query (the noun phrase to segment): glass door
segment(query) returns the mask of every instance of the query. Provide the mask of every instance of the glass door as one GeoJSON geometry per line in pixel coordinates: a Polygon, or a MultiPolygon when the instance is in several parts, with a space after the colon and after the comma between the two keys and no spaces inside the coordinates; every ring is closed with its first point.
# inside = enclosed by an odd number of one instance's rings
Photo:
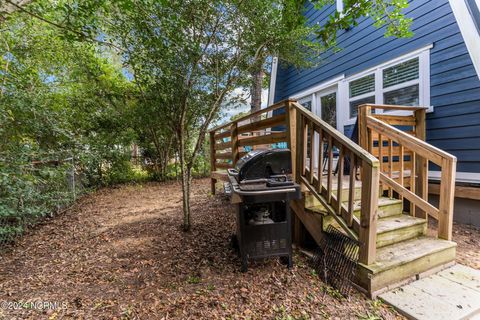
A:
{"type": "MultiPolygon", "coordinates": [[[[309,95],[299,100],[299,103],[304,107],[320,117],[334,128],[337,128],[337,85],[336,85],[309,95]]],[[[318,133],[314,133],[314,145],[310,149],[310,132],[307,132],[307,143],[306,168],[309,168],[310,161],[314,161],[314,175],[318,176],[319,172],[318,163],[319,151],[319,137],[318,133]]]]}
{"type": "MultiPolygon", "coordinates": [[[[312,95],[310,95],[298,101],[303,107],[304,107],[308,110],[311,111],[315,108],[313,108],[313,103],[314,99],[312,99],[312,95]]],[[[314,161],[312,159],[310,143],[310,130],[308,130],[307,133],[307,149],[306,162],[305,164],[308,169],[310,162],[310,161],[314,161]]]]}
{"type": "MultiPolygon", "coordinates": [[[[316,99],[317,105],[316,113],[323,120],[333,127],[337,129],[337,88],[336,86],[333,88],[327,89],[316,93],[317,101],[316,99]]],[[[318,151],[325,153],[326,149],[322,150],[315,150],[315,154],[314,158],[318,160],[318,151]]],[[[316,145],[319,145],[319,136],[314,137],[316,141],[316,145]]],[[[333,161],[335,164],[335,151],[334,149],[334,157],[333,161]]],[[[327,159],[327,155],[324,153],[324,159],[327,159]]],[[[317,167],[316,173],[318,176],[319,170],[317,167]]],[[[326,162],[321,165],[325,168],[326,162]]],[[[319,174],[325,174],[325,171],[319,174]]],[[[326,147],[326,143],[324,146],[326,147]]]]}
{"type": "Polygon", "coordinates": [[[319,111],[318,113],[323,120],[335,128],[337,128],[337,105],[336,101],[337,99],[337,95],[336,90],[330,90],[327,92],[321,92],[318,94],[319,98],[319,111]]]}

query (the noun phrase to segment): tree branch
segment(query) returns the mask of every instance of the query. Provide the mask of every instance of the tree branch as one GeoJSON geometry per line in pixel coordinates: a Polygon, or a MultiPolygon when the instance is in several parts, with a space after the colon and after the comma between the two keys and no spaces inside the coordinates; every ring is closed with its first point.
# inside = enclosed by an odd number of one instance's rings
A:
{"type": "Polygon", "coordinates": [[[10,0],[4,0],[8,3],[16,7],[20,11],[57,28],[70,32],[78,36],[87,41],[92,43],[96,43],[108,46],[116,49],[120,51],[124,51],[124,49],[119,47],[113,43],[92,38],[85,34],[81,32],[59,24],[42,17],[39,15],[27,10],[10,0]]]}

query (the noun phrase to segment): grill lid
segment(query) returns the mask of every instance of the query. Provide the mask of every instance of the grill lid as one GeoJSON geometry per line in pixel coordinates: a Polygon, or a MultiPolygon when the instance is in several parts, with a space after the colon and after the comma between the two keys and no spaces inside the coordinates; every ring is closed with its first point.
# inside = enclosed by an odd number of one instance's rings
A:
{"type": "Polygon", "coordinates": [[[239,160],[238,161],[235,167],[238,173],[238,181],[261,179],[268,179],[273,176],[291,174],[291,154],[289,149],[273,149],[271,150],[255,150],[250,152],[239,160]]]}

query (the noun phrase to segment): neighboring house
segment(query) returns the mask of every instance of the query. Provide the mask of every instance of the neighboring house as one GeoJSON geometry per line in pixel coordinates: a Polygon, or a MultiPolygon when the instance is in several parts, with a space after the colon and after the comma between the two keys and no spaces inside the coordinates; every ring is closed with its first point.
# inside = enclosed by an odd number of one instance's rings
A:
{"type": "MultiPolygon", "coordinates": [[[[356,119],[356,106],[366,103],[428,106],[427,123],[427,141],[457,157],[457,184],[480,184],[480,0],[412,0],[405,14],[413,19],[412,29],[414,36],[408,39],[384,38],[384,28],[378,29],[373,26],[372,19],[362,17],[356,27],[338,33],[337,43],[341,50],[335,53],[331,50],[321,55],[321,62],[318,67],[302,70],[273,63],[270,101],[279,101],[288,98],[296,99],[349,137],[356,119]]],[[[309,1],[305,6],[305,14],[309,22],[323,24],[333,12],[343,7],[342,0],[337,0],[337,4],[319,11],[309,1]]],[[[456,216],[465,222],[480,224],[480,216],[471,208],[479,208],[480,202],[471,200],[456,203],[456,216]]],[[[480,188],[476,191],[469,188],[465,198],[480,198],[480,188]]],[[[432,182],[439,177],[433,167],[429,175],[432,182]]]]}

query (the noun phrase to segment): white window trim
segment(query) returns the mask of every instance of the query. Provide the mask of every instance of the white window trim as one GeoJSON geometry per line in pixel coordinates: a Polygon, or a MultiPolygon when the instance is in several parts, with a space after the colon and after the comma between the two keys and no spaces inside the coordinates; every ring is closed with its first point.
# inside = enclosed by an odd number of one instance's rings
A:
{"type": "Polygon", "coordinates": [[[320,103],[319,96],[335,92],[337,93],[336,105],[337,117],[337,130],[344,134],[344,115],[340,111],[340,98],[343,93],[340,83],[341,84],[345,78],[344,74],[341,75],[321,83],[315,86],[294,95],[289,97],[291,99],[297,100],[300,104],[312,100],[312,112],[317,115],[321,117],[320,103]]]}
{"type": "MultiPolygon", "coordinates": [[[[476,184],[480,183],[480,173],[470,172],[456,172],[456,177],[455,181],[458,183],[458,182],[463,183],[472,183],[476,184]]],[[[440,181],[441,179],[441,172],[439,171],[431,170],[428,175],[429,179],[429,180],[436,181],[440,181]]]]}
{"type": "MultiPolygon", "coordinates": [[[[480,80],[480,34],[476,27],[471,14],[464,0],[449,0],[453,13],[455,17],[463,38],[476,71],[480,80]]],[[[476,0],[477,5],[480,10],[480,0],[476,0]]]]}
{"type": "MultiPolygon", "coordinates": [[[[344,79],[339,86],[344,88],[340,91],[343,93],[340,97],[342,109],[339,113],[343,114],[345,119],[343,125],[351,125],[355,123],[356,117],[350,118],[350,102],[375,95],[375,104],[383,104],[383,93],[416,84],[419,84],[419,105],[424,106],[429,106],[427,112],[432,112],[434,107],[430,105],[430,50],[434,44],[429,45],[366,70],[344,79]],[[418,57],[419,59],[419,79],[414,80],[383,89],[383,70],[390,67],[418,57]],[[349,96],[349,83],[360,78],[370,75],[375,73],[375,91],[367,93],[351,98],[349,96]]],[[[412,113],[408,111],[390,111],[389,114],[402,115],[412,113]]],[[[377,110],[378,114],[383,111],[377,110]]]]}
{"type": "Polygon", "coordinates": [[[344,11],[344,7],[343,0],[337,0],[336,3],[336,9],[338,12],[342,12],[344,11]]]}
{"type": "Polygon", "coordinates": [[[298,100],[298,103],[302,105],[307,102],[311,102],[311,109],[310,111],[314,112],[314,102],[315,98],[314,93],[313,95],[309,95],[298,100]]]}
{"type": "Polygon", "coordinates": [[[345,79],[345,75],[343,74],[339,76],[326,81],[319,84],[306,90],[300,92],[294,95],[290,96],[290,100],[291,99],[299,100],[304,98],[309,95],[311,95],[316,92],[321,91],[335,85],[341,81],[345,79]]]}
{"type": "Polygon", "coordinates": [[[275,95],[276,83],[278,64],[278,57],[273,57],[272,59],[271,72],[268,101],[267,106],[269,106],[273,104],[275,95]]]}

